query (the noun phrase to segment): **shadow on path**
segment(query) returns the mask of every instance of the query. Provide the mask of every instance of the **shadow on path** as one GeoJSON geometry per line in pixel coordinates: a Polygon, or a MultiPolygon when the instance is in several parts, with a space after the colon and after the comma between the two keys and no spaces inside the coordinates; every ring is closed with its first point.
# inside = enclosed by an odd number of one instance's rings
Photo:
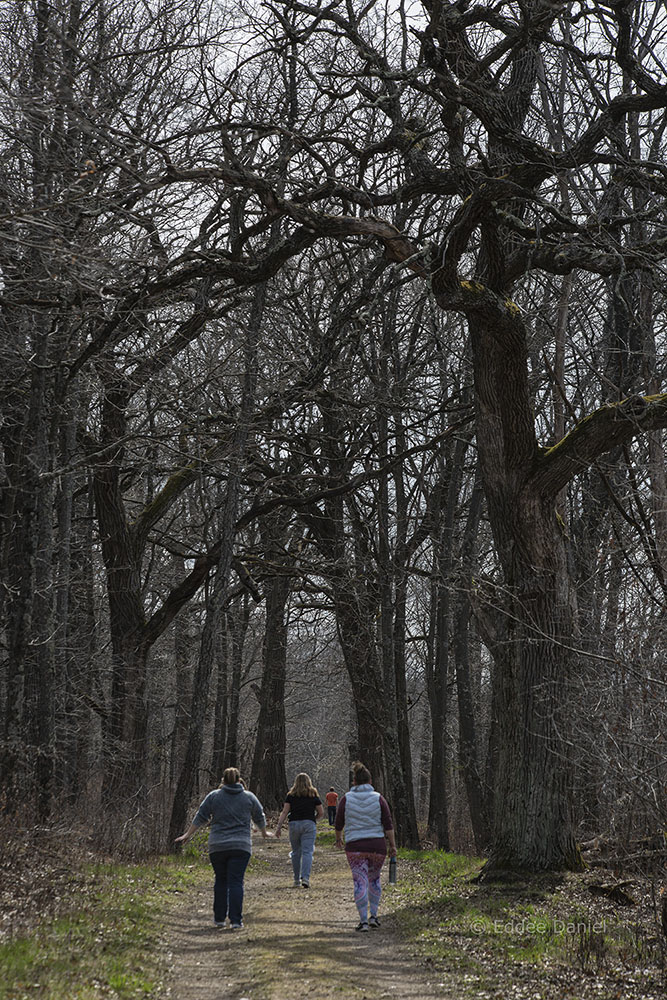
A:
{"type": "Polygon", "coordinates": [[[291,888],[292,873],[287,856],[289,844],[275,843],[253,848],[260,863],[247,875],[244,914],[245,927],[240,931],[216,928],[212,920],[212,875],[180,899],[165,920],[165,932],[173,970],[172,981],[167,995],[174,1000],[292,1000],[296,997],[311,997],[320,1000],[379,1000],[387,997],[414,1000],[462,996],[442,974],[429,974],[399,941],[391,911],[391,889],[385,891],[380,912],[382,927],[364,934],[354,931],[358,917],[352,899],[352,884],[345,858],[328,847],[317,849],[310,890],[291,888]]]}

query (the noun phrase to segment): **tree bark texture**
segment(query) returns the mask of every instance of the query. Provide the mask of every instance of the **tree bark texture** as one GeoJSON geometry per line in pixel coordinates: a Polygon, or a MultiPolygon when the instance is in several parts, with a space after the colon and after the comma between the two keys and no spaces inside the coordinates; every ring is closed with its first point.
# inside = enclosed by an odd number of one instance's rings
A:
{"type": "Polygon", "coordinates": [[[478,708],[475,703],[471,673],[469,640],[472,611],[470,600],[470,591],[472,584],[474,550],[481,512],[482,494],[476,482],[470,502],[461,549],[461,565],[458,590],[455,605],[453,632],[453,648],[455,664],[459,728],[459,757],[463,774],[476,849],[480,854],[488,849],[491,834],[489,812],[481,770],[477,722],[478,708]]]}
{"type": "Polygon", "coordinates": [[[529,478],[538,455],[528,400],[525,343],[509,309],[504,322],[485,323],[479,314],[472,330],[477,410],[477,439],[489,516],[504,574],[502,602],[504,619],[494,654],[496,660],[498,751],[495,779],[494,834],[489,871],[507,868],[544,869],[581,866],[573,831],[572,802],[572,773],[568,735],[568,703],[573,662],[572,641],[576,625],[571,598],[564,531],[555,513],[555,492],[533,485],[529,478]]]}
{"type": "Polygon", "coordinates": [[[259,713],[251,776],[251,787],[266,809],[281,809],[289,787],[285,769],[286,737],[285,714],[285,689],[287,669],[287,648],[288,632],[287,609],[291,587],[291,569],[294,561],[288,555],[284,516],[274,515],[264,521],[261,530],[264,548],[264,559],[273,572],[264,583],[266,611],[263,647],[262,675],[259,696],[259,713]]]}

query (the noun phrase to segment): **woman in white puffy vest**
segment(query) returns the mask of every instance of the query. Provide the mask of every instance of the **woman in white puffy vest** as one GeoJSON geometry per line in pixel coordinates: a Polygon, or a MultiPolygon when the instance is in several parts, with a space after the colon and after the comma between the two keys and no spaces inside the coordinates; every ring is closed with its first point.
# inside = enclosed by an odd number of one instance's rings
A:
{"type": "Polygon", "coordinates": [[[392,817],[387,802],[372,786],[370,772],[361,762],[354,762],[352,766],[353,786],[339,802],[335,819],[336,847],[343,848],[342,832],[344,828],[346,856],[352,872],[354,887],[354,898],[359,914],[359,922],[355,929],[362,932],[379,927],[378,911],[381,894],[380,874],[387,854],[387,841],[390,857],[397,856],[392,817]]]}

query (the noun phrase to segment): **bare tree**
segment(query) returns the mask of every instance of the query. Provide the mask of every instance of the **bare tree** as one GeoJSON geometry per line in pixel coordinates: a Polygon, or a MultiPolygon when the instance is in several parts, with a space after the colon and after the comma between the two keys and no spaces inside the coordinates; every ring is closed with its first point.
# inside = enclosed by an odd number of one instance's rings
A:
{"type": "MultiPolygon", "coordinates": [[[[294,225],[284,249],[315,238],[369,236],[382,241],[390,258],[403,261],[429,281],[441,309],[464,314],[469,324],[475,376],[476,437],[486,501],[502,572],[500,627],[493,644],[498,692],[498,751],[495,822],[493,867],[578,865],[571,818],[571,776],[567,761],[567,713],[576,621],[563,530],[554,512],[556,497],[569,481],[601,454],[665,423],[665,397],[634,396],[595,410],[552,448],[541,448],[536,431],[527,356],[531,330],[524,317],[519,282],[533,270],[562,274],[584,269],[604,276],[636,270],[662,260],[661,217],[657,204],[662,177],[645,162],[609,149],[619,122],[629,115],[662,116],[666,95],[648,53],[642,66],[624,44],[623,11],[582,10],[574,33],[567,26],[567,44],[572,47],[569,83],[592,93],[594,111],[584,119],[568,106],[565,149],[553,150],[534,98],[540,74],[549,72],[551,54],[564,42],[562,23],[576,5],[535,0],[498,13],[490,6],[455,3],[426,6],[423,22],[410,24],[395,11],[396,39],[383,35],[375,4],[358,15],[350,8],[285,4],[298,17],[311,68],[326,57],[318,39],[336,35],[339,49],[325,67],[336,90],[323,88],[309,75],[318,100],[337,100],[348,115],[354,106],[360,135],[338,133],[325,144],[341,153],[310,161],[322,181],[309,183],[302,160],[321,140],[304,121],[298,155],[291,159],[285,198],[267,189],[268,174],[239,167],[220,168],[228,181],[257,194],[269,217],[294,225]],[[650,240],[618,247],[606,230],[586,223],[603,213],[609,162],[627,170],[628,182],[648,190],[658,212],[650,240]],[[420,198],[424,209],[433,194],[452,205],[449,226],[418,231],[413,238],[372,212],[420,198]],[[586,48],[592,38],[606,38],[615,73],[602,82],[587,71],[586,48]],[[582,198],[563,213],[559,181],[575,175],[582,198]],[[359,147],[357,185],[335,177],[359,147]],[[368,143],[367,116],[370,108],[376,136],[386,119],[385,139],[368,143]],[[428,236],[438,245],[433,254],[419,249],[428,236]],[[622,70],[632,79],[632,91],[622,91],[622,70]]],[[[625,226],[633,211],[623,203],[614,214],[612,226],[625,226]]]]}
{"type": "MultiPolygon", "coordinates": [[[[83,516],[91,487],[106,583],[106,609],[95,627],[108,633],[112,657],[94,711],[103,721],[108,798],[136,793],[149,736],[148,655],[209,577],[209,608],[193,694],[197,717],[178,795],[181,813],[196,782],[211,702],[208,694],[233,564],[243,580],[243,528],[285,511],[302,525],[294,587],[316,579],[332,610],[355,699],[360,752],[391,795],[406,840],[416,840],[406,680],[412,639],[428,666],[434,754],[431,794],[443,804],[455,725],[478,839],[493,814],[491,870],[579,866],[573,819],[572,710],[575,678],[590,671],[599,634],[614,664],[624,603],[640,608],[639,591],[664,609],[665,475],[662,435],[667,419],[660,364],[665,299],[652,275],[666,260],[663,135],[667,100],[660,59],[663,5],[542,0],[495,4],[284,1],[223,10],[222,5],[64,0],[2,9],[8,72],[3,97],[2,221],[3,547],[5,634],[3,756],[5,788],[11,789],[37,747],[33,785],[47,811],[59,723],[55,690],[72,661],[60,645],[84,646],[92,571],[76,564],[98,558],[83,516]],[[477,629],[492,657],[488,760],[495,805],[485,797],[467,649],[477,629]],[[432,647],[410,625],[411,582],[434,569],[432,647]],[[226,496],[225,521],[212,536],[211,482],[226,496]],[[242,360],[236,328],[247,325],[254,300],[253,350],[242,360]],[[445,364],[467,338],[470,367],[445,364]],[[483,501],[464,462],[474,447],[483,501]],[[477,519],[494,544],[474,550],[477,519]],[[457,702],[445,698],[450,679],[457,681],[457,702]],[[474,438],[467,432],[470,400],[474,401],[474,438]],[[31,58],[11,59],[20,45],[31,58]],[[175,555],[185,575],[173,578],[175,555]]],[[[633,665],[652,616],[645,611],[622,653],[633,665]]],[[[652,714],[644,712],[645,739],[631,766],[654,760],[652,714]]],[[[615,665],[611,699],[616,714],[629,688],[615,665]]],[[[450,826],[444,813],[437,823],[443,844],[450,826]]]]}

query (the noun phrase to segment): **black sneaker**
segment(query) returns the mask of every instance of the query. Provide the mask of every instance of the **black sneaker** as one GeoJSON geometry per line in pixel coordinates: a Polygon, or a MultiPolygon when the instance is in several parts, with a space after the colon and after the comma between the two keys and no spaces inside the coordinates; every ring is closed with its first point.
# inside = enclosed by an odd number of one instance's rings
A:
{"type": "Polygon", "coordinates": [[[309,887],[309,881],[302,879],[301,882],[301,886],[306,889],[310,888],[309,887]]]}
{"type": "Polygon", "coordinates": [[[379,928],[381,925],[379,920],[377,916],[371,915],[369,920],[369,924],[370,928],[379,928]]]}
{"type": "Polygon", "coordinates": [[[231,924],[231,928],[234,932],[234,930],[239,930],[243,928],[243,923],[241,922],[239,923],[233,923],[231,924]]]}
{"type": "Polygon", "coordinates": [[[361,932],[369,932],[369,923],[366,921],[360,921],[358,925],[356,926],[355,930],[361,932]]]}

